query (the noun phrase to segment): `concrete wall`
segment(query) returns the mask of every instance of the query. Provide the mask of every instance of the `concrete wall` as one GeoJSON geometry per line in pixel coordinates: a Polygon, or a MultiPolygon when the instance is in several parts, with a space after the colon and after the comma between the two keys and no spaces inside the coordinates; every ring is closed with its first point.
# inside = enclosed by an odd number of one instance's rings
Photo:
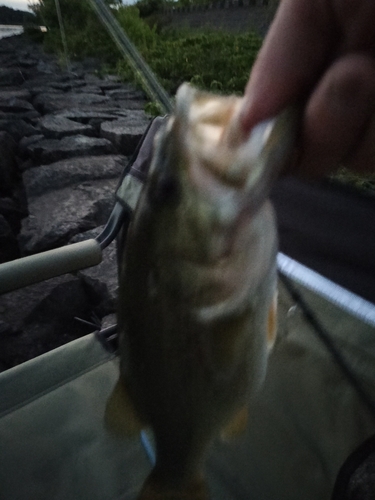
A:
{"type": "Polygon", "coordinates": [[[171,9],[164,11],[164,15],[168,23],[174,27],[187,27],[195,29],[207,27],[213,29],[220,29],[233,32],[243,32],[249,30],[254,31],[263,37],[267,31],[272,18],[270,11],[265,5],[259,5],[263,0],[231,0],[223,0],[222,2],[205,6],[200,6],[171,9]],[[256,6],[255,2],[259,3],[256,6]]]}

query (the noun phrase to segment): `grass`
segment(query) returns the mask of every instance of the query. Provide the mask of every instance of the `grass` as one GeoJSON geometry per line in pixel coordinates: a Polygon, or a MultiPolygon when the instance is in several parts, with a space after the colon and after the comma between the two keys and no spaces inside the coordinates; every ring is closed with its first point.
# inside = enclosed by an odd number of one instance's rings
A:
{"type": "Polygon", "coordinates": [[[375,197],[375,173],[360,173],[352,171],[346,168],[340,168],[337,172],[330,177],[334,181],[344,185],[349,186],[356,189],[364,194],[375,197]]]}

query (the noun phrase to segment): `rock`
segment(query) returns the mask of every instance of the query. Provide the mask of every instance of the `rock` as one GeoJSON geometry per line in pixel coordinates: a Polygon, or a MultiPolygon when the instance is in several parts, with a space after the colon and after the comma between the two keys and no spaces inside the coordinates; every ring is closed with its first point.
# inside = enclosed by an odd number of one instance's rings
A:
{"type": "MultiPolygon", "coordinates": [[[[78,279],[71,275],[67,275],[58,277],[5,294],[0,297],[0,309],[2,320],[11,325],[14,331],[22,331],[28,322],[35,320],[40,313],[41,309],[45,309],[45,300],[51,302],[50,298],[53,291],[68,283],[69,285],[75,282],[80,284],[78,279]]],[[[58,312],[60,307],[59,303],[50,304],[52,310],[58,312]]],[[[70,315],[75,309],[67,313],[70,315]]],[[[46,318],[39,318],[44,322],[46,318]]],[[[58,327],[61,331],[62,324],[58,327]]]]}
{"type": "Polygon", "coordinates": [[[23,181],[28,198],[34,198],[50,191],[60,189],[91,180],[106,179],[114,178],[119,179],[123,170],[127,163],[127,158],[119,155],[105,155],[101,156],[92,156],[78,157],[57,162],[48,165],[30,169],[23,174],[23,181]]]}
{"type": "Polygon", "coordinates": [[[94,129],[89,125],[85,125],[66,118],[62,116],[56,115],[45,115],[40,121],[40,127],[46,138],[60,139],[66,136],[74,135],[79,134],[90,136],[94,135],[94,129]]]}
{"type": "Polygon", "coordinates": [[[0,132],[0,194],[6,195],[11,194],[17,182],[18,178],[17,165],[15,159],[16,148],[16,144],[10,135],[6,132],[0,132]]]}
{"type": "Polygon", "coordinates": [[[38,59],[28,56],[24,57],[22,57],[18,59],[18,65],[23,68],[32,68],[37,66],[39,61],[38,60],[38,59]]]}
{"type": "MultiPolygon", "coordinates": [[[[103,110],[82,110],[82,108],[72,108],[74,109],[65,110],[54,113],[58,116],[64,117],[71,120],[81,123],[86,124],[90,124],[93,122],[100,123],[103,121],[114,120],[118,119],[118,115],[116,114],[117,108],[114,112],[113,108],[109,111],[103,110]]],[[[127,111],[127,116],[129,113],[127,111]]]]}
{"type": "Polygon", "coordinates": [[[6,54],[1,54],[1,57],[0,62],[3,68],[8,68],[17,66],[17,61],[14,56],[14,54],[8,54],[10,53],[6,54]]]}
{"type": "Polygon", "coordinates": [[[40,117],[39,111],[33,110],[22,112],[5,112],[0,110],[0,120],[16,120],[21,119],[26,121],[29,122],[36,118],[40,117]]]}
{"type": "MultiPolygon", "coordinates": [[[[103,92],[107,93],[107,91],[112,90],[120,89],[124,87],[124,84],[120,83],[121,82],[104,81],[100,81],[98,84],[103,92]]],[[[131,89],[135,89],[135,87],[130,84],[129,83],[129,87],[131,86],[131,89]]]]}
{"type": "Polygon", "coordinates": [[[44,135],[40,134],[37,133],[37,134],[22,138],[19,142],[18,145],[18,153],[21,157],[22,158],[27,158],[29,153],[28,152],[28,147],[34,144],[39,142],[44,139],[44,135]]]}
{"type": "Polygon", "coordinates": [[[121,88],[120,89],[108,90],[104,93],[113,99],[118,100],[133,100],[135,99],[143,101],[145,100],[145,95],[142,91],[134,90],[135,89],[129,90],[121,88]]]}
{"type": "Polygon", "coordinates": [[[27,152],[34,161],[46,164],[64,159],[78,156],[101,155],[109,154],[114,152],[114,149],[110,141],[103,138],[96,138],[79,135],[65,137],[61,140],[53,139],[43,139],[37,142],[34,142],[26,148],[27,152]]]}
{"type": "Polygon", "coordinates": [[[99,265],[79,271],[78,275],[95,293],[101,297],[101,301],[98,305],[98,309],[101,316],[115,311],[118,292],[118,275],[117,260],[116,243],[112,242],[107,248],[103,250],[103,260],[99,265]]]}
{"type": "Polygon", "coordinates": [[[60,68],[59,67],[55,62],[45,61],[46,60],[42,60],[38,62],[36,69],[37,73],[42,74],[49,75],[47,76],[52,75],[59,73],[60,68]]]}
{"type": "Polygon", "coordinates": [[[89,239],[94,239],[99,236],[104,229],[106,225],[99,225],[101,226],[94,227],[94,228],[75,235],[69,240],[69,244],[85,241],[89,239]]]}
{"type": "Polygon", "coordinates": [[[141,124],[136,123],[133,126],[128,119],[119,119],[119,120],[101,123],[100,134],[101,136],[111,141],[118,152],[127,155],[131,155],[135,150],[147,127],[147,123],[141,124]]]}
{"type": "Polygon", "coordinates": [[[76,80],[78,79],[73,79],[63,82],[54,82],[50,84],[50,87],[57,89],[61,91],[66,92],[76,88],[85,86],[86,82],[82,79],[76,80]]]}
{"type": "Polygon", "coordinates": [[[76,89],[75,90],[76,93],[88,93],[92,94],[103,95],[103,93],[100,87],[96,85],[87,85],[86,83],[86,85],[76,89]]]}
{"type": "Polygon", "coordinates": [[[33,161],[29,158],[24,161],[20,158],[18,162],[18,167],[21,172],[28,170],[35,167],[35,165],[33,161]]]}
{"type": "Polygon", "coordinates": [[[86,292],[84,285],[80,279],[71,275],[59,277],[9,293],[0,297],[0,313],[8,334],[0,336],[0,361],[10,367],[32,358],[86,334],[92,330],[74,318],[90,319],[95,310],[95,306],[86,292]]]}
{"type": "Polygon", "coordinates": [[[4,131],[8,132],[11,137],[18,143],[23,137],[28,137],[37,134],[37,131],[35,127],[21,119],[0,119],[0,131],[4,131]]]}
{"type": "Polygon", "coordinates": [[[100,85],[103,91],[106,90],[115,89],[120,88],[125,86],[130,88],[135,89],[134,85],[130,83],[122,83],[120,77],[119,77],[115,75],[105,75],[104,79],[101,80],[100,85]]]}
{"type": "Polygon", "coordinates": [[[76,234],[93,228],[106,223],[114,204],[115,191],[118,183],[118,179],[109,179],[87,182],[71,187],[49,192],[41,196],[28,200],[29,216],[22,221],[22,227],[18,239],[22,254],[35,253],[64,245],[76,234]]]}
{"type": "MultiPolygon", "coordinates": [[[[28,88],[35,85],[44,85],[48,86],[52,83],[57,82],[64,82],[69,81],[70,77],[67,73],[63,73],[60,69],[52,74],[45,74],[37,70],[33,72],[33,75],[29,77],[27,81],[22,86],[28,88]]],[[[45,54],[42,56],[45,57],[45,54]]]]}
{"type": "Polygon", "coordinates": [[[33,98],[40,94],[44,94],[48,91],[48,94],[56,94],[61,95],[61,92],[46,85],[41,85],[39,86],[35,84],[35,86],[32,86],[28,89],[32,97],[33,98]]]}
{"type": "Polygon", "coordinates": [[[2,111],[8,113],[23,113],[31,111],[34,111],[34,108],[30,102],[16,98],[12,98],[4,100],[1,100],[1,96],[0,98],[0,111],[2,111]]]}
{"type": "Polygon", "coordinates": [[[72,93],[62,94],[47,93],[38,95],[35,99],[33,103],[36,109],[44,114],[51,113],[55,111],[83,106],[89,106],[101,104],[108,104],[109,98],[108,96],[94,94],[72,93]]]}
{"type": "MultiPolygon", "coordinates": [[[[91,70],[86,71],[83,77],[88,84],[101,84],[104,80],[99,76],[98,69],[101,65],[100,60],[96,60],[95,64],[96,66],[97,67],[91,69],[91,70]]],[[[89,58],[85,59],[88,60],[89,58]]]]}
{"type": "Polygon", "coordinates": [[[21,209],[20,203],[16,203],[14,199],[9,198],[0,198],[0,213],[6,220],[10,226],[14,234],[18,234],[19,230],[20,230],[21,224],[20,220],[28,214],[21,209]]]}
{"type": "Polygon", "coordinates": [[[5,101],[10,99],[15,98],[27,101],[30,101],[32,96],[31,92],[27,89],[21,89],[17,90],[11,89],[13,90],[0,90],[0,101],[5,101]]]}
{"type": "Polygon", "coordinates": [[[144,101],[129,99],[125,100],[117,100],[116,102],[121,109],[128,110],[140,110],[144,109],[146,104],[147,104],[147,101],[144,101]]]}
{"type": "Polygon", "coordinates": [[[37,73],[34,74],[34,76],[30,77],[23,83],[22,88],[30,90],[31,94],[36,89],[40,90],[44,89],[44,93],[55,93],[62,94],[61,90],[57,89],[51,87],[51,84],[57,82],[65,82],[66,78],[60,73],[58,72],[54,75],[48,75],[37,73]]]}
{"type": "Polygon", "coordinates": [[[17,258],[20,254],[16,237],[11,228],[9,224],[3,215],[0,215],[0,263],[8,261],[17,258]]]}
{"type": "MultiPolygon", "coordinates": [[[[104,80],[93,74],[98,67],[98,61],[72,62],[74,73],[62,72],[54,56],[48,56],[35,44],[20,37],[0,41],[0,160],[0,261],[31,253],[42,251],[68,244],[73,236],[77,239],[98,236],[112,211],[119,178],[128,161],[126,155],[112,154],[115,149],[111,142],[103,136],[95,139],[92,135],[99,136],[101,123],[107,122],[103,129],[109,129],[109,122],[117,122],[112,131],[111,140],[121,145],[124,139],[118,128],[125,125],[130,128],[128,142],[134,141],[134,145],[125,144],[124,149],[132,151],[150,120],[143,111],[145,96],[132,84],[122,83],[118,77],[106,76],[104,80]],[[19,175],[23,170],[23,184],[19,175]],[[137,127],[141,130],[137,138],[137,127]],[[14,141],[19,145],[15,150],[14,141]]],[[[117,294],[117,269],[116,246],[114,242],[103,252],[103,260],[100,265],[77,273],[53,279],[0,297],[0,371],[15,365],[94,330],[74,320],[74,315],[90,321],[94,312],[100,317],[114,311],[117,294]]],[[[112,317],[110,323],[115,323],[116,319],[112,317]]]]}
{"type": "Polygon", "coordinates": [[[7,323],[1,320],[0,321],[0,338],[6,335],[10,335],[14,333],[14,331],[12,327],[7,323]]]}
{"type": "Polygon", "coordinates": [[[141,125],[148,125],[151,119],[151,116],[149,115],[142,109],[143,110],[125,110],[124,112],[129,119],[129,124],[132,125],[140,124],[141,125]]]}
{"type": "Polygon", "coordinates": [[[0,87],[3,86],[14,86],[21,85],[24,81],[25,80],[24,76],[20,70],[16,68],[0,68],[0,87]]]}
{"type": "Polygon", "coordinates": [[[85,57],[85,59],[76,62],[72,64],[72,70],[76,73],[82,73],[82,77],[86,80],[88,80],[88,76],[94,78],[98,79],[98,76],[91,74],[96,72],[100,69],[102,65],[102,61],[97,57],[85,57]]]}
{"type": "MultiPolygon", "coordinates": [[[[102,316],[111,312],[114,312],[117,299],[118,289],[118,272],[117,259],[116,242],[112,242],[108,247],[103,250],[103,257],[102,261],[99,265],[79,271],[77,274],[85,283],[89,287],[93,290],[96,295],[101,297],[101,301],[98,305],[99,309],[99,314],[102,316]]],[[[71,241],[73,243],[96,237],[102,232],[105,226],[102,226],[75,236],[71,241]]]]}

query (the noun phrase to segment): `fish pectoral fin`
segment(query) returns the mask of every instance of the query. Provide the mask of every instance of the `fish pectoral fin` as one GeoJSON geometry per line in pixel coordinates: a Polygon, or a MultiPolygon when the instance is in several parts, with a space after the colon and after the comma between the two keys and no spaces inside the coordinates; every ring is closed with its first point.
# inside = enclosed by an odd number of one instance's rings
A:
{"type": "Polygon", "coordinates": [[[269,310],[267,328],[267,339],[268,349],[272,349],[276,339],[277,329],[277,292],[276,292],[272,301],[271,306],[269,310]]]}
{"type": "Polygon", "coordinates": [[[241,435],[245,432],[247,426],[248,418],[248,407],[244,406],[235,414],[229,422],[222,430],[220,435],[222,440],[228,440],[233,439],[241,435]]]}
{"type": "Polygon", "coordinates": [[[139,417],[136,411],[133,403],[129,395],[125,384],[121,378],[119,378],[107,402],[104,419],[106,428],[112,433],[121,437],[129,437],[137,435],[146,426],[139,417]]]}

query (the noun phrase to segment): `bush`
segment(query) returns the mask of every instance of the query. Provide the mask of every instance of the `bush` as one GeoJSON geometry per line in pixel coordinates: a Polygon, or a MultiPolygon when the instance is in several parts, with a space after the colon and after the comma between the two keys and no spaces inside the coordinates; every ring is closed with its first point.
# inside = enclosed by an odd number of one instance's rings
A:
{"type": "MultiPolygon", "coordinates": [[[[140,16],[139,9],[134,6],[122,6],[112,10],[126,33],[136,46],[168,92],[174,94],[179,85],[185,81],[190,81],[202,88],[227,93],[242,93],[246,84],[250,70],[261,44],[261,39],[252,33],[238,35],[214,31],[194,32],[187,30],[163,30],[159,33],[156,27],[148,25],[140,16]]],[[[70,57],[98,56],[109,65],[116,66],[118,73],[128,81],[136,78],[128,64],[120,55],[117,49],[92,10],[87,0],[60,0],[68,47],[70,57]]],[[[48,28],[48,34],[45,38],[45,47],[49,50],[62,51],[62,44],[54,0],[41,0],[33,9],[48,28]]],[[[151,0],[147,0],[148,5],[153,5],[151,0]]]]}
{"type": "MultiPolygon", "coordinates": [[[[219,32],[210,32],[194,34],[187,32],[166,31],[155,38],[152,44],[137,43],[136,39],[133,39],[147,62],[156,74],[168,92],[174,94],[180,84],[185,81],[190,81],[197,86],[208,90],[221,91],[225,93],[243,93],[251,68],[261,44],[261,39],[252,33],[241,35],[235,35],[219,32]]],[[[120,60],[117,66],[118,72],[126,78],[130,78],[130,71],[126,61],[120,60]]]]}
{"type": "MultiPolygon", "coordinates": [[[[119,56],[118,51],[110,37],[98,19],[87,0],[59,0],[63,23],[66,36],[69,57],[74,58],[82,58],[86,56],[97,56],[114,63],[119,56]]],[[[59,53],[63,51],[62,39],[54,0],[39,0],[38,4],[33,4],[31,8],[37,16],[41,23],[47,27],[47,34],[44,38],[44,46],[47,51],[59,53]]]]}
{"type": "Polygon", "coordinates": [[[164,4],[163,0],[137,0],[139,1],[135,4],[139,11],[139,14],[141,18],[147,17],[158,12],[163,8],[164,4]]]}

